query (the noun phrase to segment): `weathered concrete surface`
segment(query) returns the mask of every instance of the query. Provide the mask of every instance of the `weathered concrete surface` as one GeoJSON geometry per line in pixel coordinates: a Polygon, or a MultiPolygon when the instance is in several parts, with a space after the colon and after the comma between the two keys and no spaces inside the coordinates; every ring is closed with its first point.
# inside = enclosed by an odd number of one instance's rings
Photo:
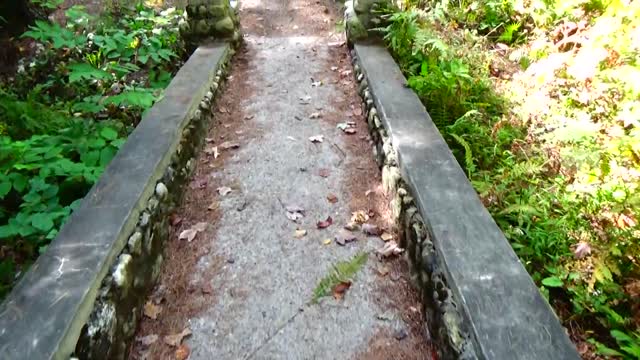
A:
{"type": "Polygon", "coordinates": [[[155,191],[156,184],[170,163],[181,139],[183,130],[195,112],[215,76],[218,63],[228,51],[228,45],[215,45],[198,49],[177,75],[165,92],[164,98],[149,111],[111,162],[98,182],[87,195],[46,251],[29,270],[0,307],[0,359],[67,359],[73,352],[82,328],[87,321],[92,310],[100,285],[126,244],[140,218],[140,214],[155,191]]]}
{"type": "MultiPolygon", "coordinates": [[[[350,187],[361,166],[375,170],[375,164],[365,138],[358,137],[367,133],[360,113],[358,135],[346,135],[336,127],[336,123],[357,120],[347,116],[348,104],[359,104],[352,77],[341,78],[338,71],[352,69],[344,55],[341,63],[330,54],[330,43],[345,38],[331,35],[336,26],[322,20],[328,17],[314,1],[242,1],[240,19],[255,19],[258,23],[244,28],[246,49],[249,66],[248,72],[231,71],[228,91],[241,91],[237,112],[228,116],[230,122],[217,125],[209,135],[214,146],[224,141],[239,142],[239,149],[226,151],[220,156],[230,156],[222,163],[212,157],[199,159],[197,172],[206,177],[193,180],[208,189],[201,196],[219,203],[220,218],[211,223],[216,231],[203,233],[200,246],[205,249],[187,283],[197,285],[182,298],[168,300],[189,305],[190,299],[202,297],[209,302],[183,325],[194,333],[183,342],[191,349],[190,359],[352,359],[368,351],[371,343],[381,343],[386,352],[375,355],[382,359],[394,358],[397,348],[414,336],[399,312],[419,304],[392,303],[390,296],[379,291],[381,283],[407,281],[408,274],[397,274],[400,279],[381,278],[374,270],[377,260],[372,253],[364,269],[357,274],[344,299],[323,298],[319,304],[309,304],[315,287],[337,261],[348,259],[360,251],[371,251],[384,245],[381,239],[356,232],[359,240],[342,247],[336,244],[324,245],[324,239],[332,239],[351,217],[353,198],[363,198],[370,180],[378,187],[380,178],[364,179],[356,194],[350,187]],[[297,225],[286,217],[286,205],[299,205],[307,211],[297,225]],[[316,229],[316,222],[333,217],[333,225],[326,229],[316,229]],[[216,187],[229,186],[233,191],[224,196],[216,195],[216,187]],[[353,87],[348,100],[340,84],[343,80],[353,87]],[[296,228],[307,229],[308,235],[298,239],[293,236],[296,228]],[[324,134],[324,142],[315,144],[307,138],[324,134]],[[326,200],[331,192],[340,200],[334,205],[326,200]],[[365,151],[356,151],[355,141],[365,144],[365,151]],[[209,288],[211,295],[200,296],[200,288],[209,288]],[[328,177],[319,176],[320,169],[329,169],[328,177]],[[316,111],[322,118],[310,118],[316,111]],[[209,269],[220,266],[213,274],[209,269]]],[[[180,332],[181,328],[167,330],[153,325],[163,322],[146,319],[143,326],[147,331],[139,336],[180,332]]],[[[178,215],[184,224],[193,224],[206,217],[188,206],[178,215]]],[[[430,359],[430,352],[414,351],[403,359],[430,359]]],[[[233,107],[223,102],[217,106],[216,114],[227,114],[233,107]]],[[[152,347],[151,357],[160,357],[157,347],[166,346],[159,340],[152,347]]],[[[170,282],[178,269],[166,268],[166,280],[170,282]]],[[[173,305],[160,302],[162,307],[174,309],[173,305]]],[[[345,56],[347,50],[343,45],[340,49],[345,56]]]]}
{"type": "Polygon", "coordinates": [[[435,248],[435,255],[444,271],[445,279],[472,335],[476,356],[489,359],[579,359],[575,348],[549,305],[541,295],[504,236],[483,205],[422,104],[412,90],[408,88],[400,70],[385,48],[373,45],[355,45],[355,52],[362,69],[380,119],[396,151],[403,179],[407,184],[426,226],[431,241],[435,248]]]}

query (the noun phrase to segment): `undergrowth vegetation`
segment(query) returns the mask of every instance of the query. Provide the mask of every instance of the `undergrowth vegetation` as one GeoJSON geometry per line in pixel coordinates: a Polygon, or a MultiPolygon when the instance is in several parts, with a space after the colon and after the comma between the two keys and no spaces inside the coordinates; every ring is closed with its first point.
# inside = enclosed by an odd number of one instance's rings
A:
{"type": "MultiPolygon", "coordinates": [[[[119,7],[116,12],[106,12],[96,18],[86,13],[82,7],[77,6],[67,9],[64,24],[37,19],[20,40],[34,50],[21,60],[14,75],[3,80],[0,87],[0,299],[8,292],[21,273],[44,250],[82,198],[94,183],[148,108],[158,99],[181,63],[184,51],[177,27],[182,14],[172,9],[161,11],[139,5],[131,8],[119,7]]],[[[37,1],[55,6],[61,1],[42,1],[37,1]]]]}
{"type": "Polygon", "coordinates": [[[640,359],[640,228],[637,220],[640,209],[640,12],[640,2],[620,0],[471,0],[460,1],[430,0],[410,1],[388,14],[386,27],[381,28],[386,42],[408,79],[409,84],[422,100],[482,199],[529,272],[566,326],[584,358],[608,356],[640,359]]]}

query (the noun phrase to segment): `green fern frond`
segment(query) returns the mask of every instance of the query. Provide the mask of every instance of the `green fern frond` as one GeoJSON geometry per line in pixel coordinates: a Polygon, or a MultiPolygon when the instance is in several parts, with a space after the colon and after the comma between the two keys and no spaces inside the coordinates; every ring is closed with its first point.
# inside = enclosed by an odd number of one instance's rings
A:
{"type": "Polygon", "coordinates": [[[470,178],[472,173],[475,169],[475,168],[472,150],[470,145],[465,139],[458,135],[453,133],[448,134],[460,145],[464,148],[465,152],[465,165],[467,169],[468,175],[470,178]]]}
{"type": "Polygon", "coordinates": [[[329,274],[322,278],[316,287],[313,292],[312,303],[317,303],[320,298],[330,295],[334,287],[340,283],[343,282],[352,280],[356,273],[360,271],[365,264],[368,258],[368,253],[364,252],[360,252],[348,260],[339,262],[334,265],[333,266],[329,274]]]}

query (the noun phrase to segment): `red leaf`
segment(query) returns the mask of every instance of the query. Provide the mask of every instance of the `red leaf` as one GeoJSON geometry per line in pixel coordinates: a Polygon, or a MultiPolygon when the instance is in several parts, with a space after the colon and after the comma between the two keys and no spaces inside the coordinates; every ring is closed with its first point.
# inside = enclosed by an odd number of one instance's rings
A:
{"type": "Polygon", "coordinates": [[[341,300],[346,292],[350,287],[352,282],[348,281],[343,281],[336,285],[333,289],[333,295],[336,300],[341,300]]]}
{"type": "Polygon", "coordinates": [[[332,219],[330,215],[326,220],[317,222],[317,228],[319,229],[323,229],[329,227],[332,223],[333,220],[332,219]]]}

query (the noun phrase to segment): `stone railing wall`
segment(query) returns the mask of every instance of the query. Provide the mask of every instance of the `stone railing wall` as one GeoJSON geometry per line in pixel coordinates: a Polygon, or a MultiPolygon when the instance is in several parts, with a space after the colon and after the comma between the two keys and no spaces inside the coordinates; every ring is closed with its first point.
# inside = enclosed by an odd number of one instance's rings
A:
{"type": "Polygon", "coordinates": [[[231,49],[227,42],[199,47],[174,78],[160,101],[152,107],[108,166],[98,182],[87,195],[43,255],[34,264],[0,306],[0,359],[68,359],[71,355],[84,359],[124,359],[142,313],[143,303],[158,276],[162,260],[163,246],[168,234],[168,214],[180,198],[182,186],[194,167],[194,157],[211,118],[210,106],[223,80],[231,49]]]}
{"type": "Polygon", "coordinates": [[[419,99],[408,86],[399,68],[385,48],[377,45],[356,44],[352,52],[355,73],[363,100],[375,158],[382,170],[383,186],[390,198],[393,216],[402,236],[401,243],[411,268],[413,283],[420,291],[428,328],[439,352],[439,359],[580,359],[566,332],[515,254],[508,242],[485,208],[419,99]]]}

